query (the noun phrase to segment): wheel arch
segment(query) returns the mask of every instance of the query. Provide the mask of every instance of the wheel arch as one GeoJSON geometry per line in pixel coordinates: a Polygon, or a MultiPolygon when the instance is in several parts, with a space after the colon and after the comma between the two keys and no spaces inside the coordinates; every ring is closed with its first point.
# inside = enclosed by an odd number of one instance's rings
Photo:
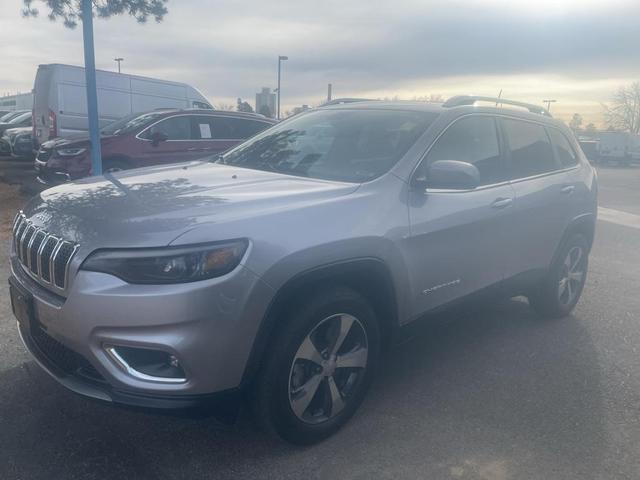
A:
{"type": "Polygon", "coordinates": [[[587,240],[590,252],[595,236],[595,232],[596,216],[590,212],[579,216],[573,219],[566,228],[554,254],[551,265],[553,265],[569,237],[574,234],[583,234],[587,240]]]}
{"type": "Polygon", "coordinates": [[[268,346],[277,331],[277,326],[282,319],[287,305],[299,298],[330,282],[351,288],[366,298],[377,313],[384,348],[389,345],[398,325],[398,299],[390,270],[383,260],[372,257],[364,257],[328,264],[310,269],[293,276],[278,290],[270,303],[264,316],[253,344],[243,376],[241,385],[245,386],[251,383],[259,370],[268,346]]]}

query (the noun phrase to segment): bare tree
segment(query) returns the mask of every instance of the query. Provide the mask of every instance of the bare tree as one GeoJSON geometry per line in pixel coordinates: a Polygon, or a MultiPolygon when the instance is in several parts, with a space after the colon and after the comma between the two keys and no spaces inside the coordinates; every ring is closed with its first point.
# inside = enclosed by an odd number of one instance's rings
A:
{"type": "Polygon", "coordinates": [[[235,106],[231,104],[224,103],[220,103],[217,107],[218,110],[227,111],[231,111],[235,110],[235,106]]]}
{"type": "MultiPolygon", "coordinates": [[[[140,23],[145,23],[150,16],[154,18],[156,22],[161,22],[167,11],[166,4],[168,0],[92,0],[93,5],[98,16],[102,18],[107,18],[115,15],[128,14],[132,16],[140,23]]],[[[34,17],[39,15],[39,9],[34,7],[34,3],[39,2],[44,3],[49,10],[48,18],[52,20],[62,19],[65,26],[69,28],[75,28],[82,15],[82,0],[23,0],[24,6],[22,12],[25,17],[34,17]]]]}
{"type": "Polygon", "coordinates": [[[574,133],[579,131],[581,126],[583,122],[582,116],[578,113],[574,113],[569,123],[569,126],[574,133]]]}
{"type": "Polygon", "coordinates": [[[604,105],[605,113],[604,111],[605,120],[609,129],[618,129],[630,132],[636,134],[640,133],[640,82],[636,81],[630,85],[621,87],[617,90],[613,97],[610,105],[604,105]]]}

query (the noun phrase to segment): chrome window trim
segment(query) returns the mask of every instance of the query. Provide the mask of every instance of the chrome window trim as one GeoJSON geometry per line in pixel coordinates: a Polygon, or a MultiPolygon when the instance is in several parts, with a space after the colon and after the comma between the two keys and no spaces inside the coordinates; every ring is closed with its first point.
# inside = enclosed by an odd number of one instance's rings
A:
{"type": "Polygon", "coordinates": [[[111,345],[107,346],[105,344],[104,349],[112,360],[119,368],[132,377],[144,381],[158,383],[165,383],[174,384],[187,382],[187,378],[180,378],[158,377],[145,374],[133,368],[117,353],[116,346],[111,345]]]}
{"type": "MultiPolygon", "coordinates": [[[[264,124],[268,127],[276,124],[260,119],[244,118],[239,116],[225,115],[218,115],[205,113],[205,114],[197,113],[184,113],[182,114],[178,114],[163,118],[154,122],[146,127],[135,136],[136,139],[147,142],[152,142],[152,140],[139,137],[145,132],[161,122],[172,118],[184,116],[191,117],[196,116],[200,116],[220,118],[231,118],[249,120],[259,122],[264,124]]],[[[216,139],[213,138],[209,139],[181,139],[167,140],[164,142],[201,142],[224,141],[235,141],[237,142],[245,140],[245,138],[233,139],[216,139]]]]}

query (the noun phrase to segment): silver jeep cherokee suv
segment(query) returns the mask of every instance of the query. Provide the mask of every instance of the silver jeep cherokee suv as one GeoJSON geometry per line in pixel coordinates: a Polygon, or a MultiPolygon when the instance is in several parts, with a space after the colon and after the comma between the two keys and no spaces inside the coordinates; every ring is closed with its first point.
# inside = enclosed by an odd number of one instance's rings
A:
{"type": "Polygon", "coordinates": [[[11,261],[11,296],[22,339],[39,364],[67,388],[84,395],[119,404],[159,408],[189,407],[245,394],[261,426],[294,443],[312,443],[332,434],[352,416],[363,399],[382,350],[401,328],[435,309],[496,285],[508,295],[525,294],[536,311],[547,317],[566,317],[577,303],[585,281],[596,216],[596,176],[569,130],[540,107],[500,100],[526,109],[477,106],[478,97],[455,97],[443,104],[355,102],[324,107],[293,117],[252,138],[222,156],[201,161],[109,174],[53,188],[33,199],[15,219],[11,261]]]}

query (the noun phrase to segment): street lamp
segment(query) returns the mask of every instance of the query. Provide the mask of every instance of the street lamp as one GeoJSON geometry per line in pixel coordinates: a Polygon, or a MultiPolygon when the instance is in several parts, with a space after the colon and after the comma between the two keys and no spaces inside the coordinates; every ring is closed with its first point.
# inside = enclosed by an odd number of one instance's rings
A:
{"type": "Polygon", "coordinates": [[[288,56],[278,56],[278,67],[277,90],[277,119],[280,119],[280,109],[281,89],[281,62],[284,61],[288,60],[288,56]]]}
{"type": "Polygon", "coordinates": [[[550,111],[550,107],[551,103],[556,103],[557,100],[553,99],[548,99],[546,100],[542,100],[544,101],[542,102],[547,104],[547,109],[548,113],[550,111]]]}
{"type": "Polygon", "coordinates": [[[118,73],[121,73],[121,66],[120,64],[124,59],[120,57],[116,58],[115,57],[114,61],[117,62],[118,68],[118,73]]]}

